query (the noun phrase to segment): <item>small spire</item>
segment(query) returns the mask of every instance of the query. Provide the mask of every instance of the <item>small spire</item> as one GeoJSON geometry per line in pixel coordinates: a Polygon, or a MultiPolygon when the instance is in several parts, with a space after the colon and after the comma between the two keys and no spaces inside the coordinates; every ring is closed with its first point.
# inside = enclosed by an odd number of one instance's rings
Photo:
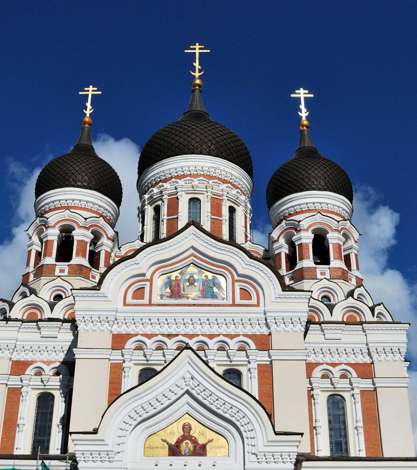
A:
{"type": "Polygon", "coordinates": [[[212,51],[204,48],[205,46],[197,42],[184,51],[186,53],[191,53],[195,54],[195,60],[193,63],[194,67],[194,71],[189,71],[194,77],[192,84],[192,93],[188,108],[184,115],[187,116],[193,115],[194,116],[201,114],[207,115],[202,94],[203,82],[200,77],[204,74],[204,70],[202,68],[200,64],[200,53],[208,53],[212,51]]]}
{"type": "Polygon", "coordinates": [[[299,127],[300,131],[300,138],[299,147],[315,147],[311,139],[309,132],[309,122],[307,119],[309,112],[305,106],[305,98],[312,98],[315,96],[307,90],[302,88],[297,89],[290,96],[292,98],[296,98],[300,99],[300,104],[298,113],[301,118],[299,127]]]}
{"type": "Polygon", "coordinates": [[[92,86],[94,85],[90,85],[78,93],[81,95],[87,95],[87,101],[85,104],[85,108],[83,111],[85,115],[82,121],[80,137],[76,145],[77,146],[79,145],[92,147],[91,131],[91,127],[93,123],[91,116],[94,110],[92,106],[92,95],[100,95],[103,93],[97,89],[99,88],[92,86]]]}
{"type": "Polygon", "coordinates": [[[194,77],[192,85],[193,92],[196,89],[202,89],[203,81],[199,78],[204,74],[204,70],[202,68],[200,64],[200,53],[208,53],[212,52],[208,49],[205,49],[205,46],[197,42],[189,47],[191,48],[183,50],[186,53],[191,53],[195,55],[195,60],[193,63],[194,67],[194,71],[189,71],[194,77]]]}

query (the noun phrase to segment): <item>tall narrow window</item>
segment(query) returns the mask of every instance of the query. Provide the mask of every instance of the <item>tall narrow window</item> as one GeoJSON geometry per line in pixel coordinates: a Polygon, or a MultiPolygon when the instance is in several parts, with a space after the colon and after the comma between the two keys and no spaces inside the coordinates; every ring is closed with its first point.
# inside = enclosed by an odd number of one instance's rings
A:
{"type": "Polygon", "coordinates": [[[297,264],[297,255],[296,246],[293,240],[291,239],[287,241],[288,250],[287,257],[287,271],[292,271],[290,270],[296,269],[295,268],[297,264]]]}
{"type": "Polygon", "coordinates": [[[223,372],[223,376],[226,380],[239,387],[243,386],[242,385],[242,375],[240,371],[236,369],[231,368],[229,369],[225,369],[223,372]]]}
{"type": "Polygon", "coordinates": [[[74,240],[72,233],[74,229],[71,227],[65,227],[67,228],[62,228],[58,237],[57,243],[56,260],[58,262],[70,262],[73,256],[74,240]]]}
{"type": "Polygon", "coordinates": [[[236,210],[233,206],[229,206],[228,211],[228,237],[229,241],[235,242],[236,240],[236,210]]]}
{"type": "Polygon", "coordinates": [[[328,422],[329,432],[330,454],[333,456],[345,456],[349,455],[347,430],[346,413],[346,407],[344,398],[339,395],[330,395],[327,400],[328,422]]]}
{"type": "Polygon", "coordinates": [[[326,235],[321,233],[315,233],[313,239],[312,244],[313,258],[314,264],[319,265],[330,265],[330,256],[329,245],[328,240],[326,235]]]}
{"type": "Polygon", "coordinates": [[[143,210],[141,210],[140,215],[141,213],[141,218],[140,216],[141,222],[141,228],[140,239],[143,243],[144,239],[144,235],[145,223],[145,211],[143,210]]]}
{"type": "Polygon", "coordinates": [[[37,456],[38,452],[47,455],[50,451],[50,440],[51,434],[54,403],[54,395],[50,393],[44,392],[39,394],[37,399],[35,421],[32,448],[32,454],[37,456]]]}
{"type": "Polygon", "coordinates": [[[153,377],[157,374],[157,370],[153,368],[147,367],[140,370],[138,380],[139,385],[145,382],[153,377]]]}
{"type": "Polygon", "coordinates": [[[160,239],[161,211],[161,207],[160,205],[156,205],[153,210],[153,232],[152,237],[153,241],[158,240],[160,239]]]}
{"type": "Polygon", "coordinates": [[[88,254],[89,262],[90,266],[94,268],[95,269],[99,269],[100,259],[100,252],[97,251],[97,245],[100,239],[99,235],[93,233],[94,237],[90,242],[89,247],[89,256],[88,254]]]}
{"type": "Polygon", "coordinates": [[[201,223],[201,203],[200,199],[196,198],[190,198],[188,202],[188,221],[190,222],[194,221],[195,222],[201,223]]]}

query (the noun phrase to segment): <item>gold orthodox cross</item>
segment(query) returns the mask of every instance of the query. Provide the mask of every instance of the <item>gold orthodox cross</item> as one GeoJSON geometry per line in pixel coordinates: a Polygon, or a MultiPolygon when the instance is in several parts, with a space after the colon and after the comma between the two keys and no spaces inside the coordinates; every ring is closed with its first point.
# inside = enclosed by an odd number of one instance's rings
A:
{"type": "Polygon", "coordinates": [[[82,95],[86,95],[88,96],[86,104],[86,108],[82,111],[86,114],[86,118],[89,118],[91,113],[95,110],[94,109],[91,104],[93,95],[99,95],[103,93],[97,89],[99,88],[93,87],[91,84],[90,86],[83,89],[85,91],[80,91],[79,94],[82,95]]]}
{"type": "Polygon", "coordinates": [[[307,90],[302,88],[300,88],[290,95],[293,98],[299,98],[300,100],[300,107],[299,105],[300,111],[297,113],[300,115],[302,123],[304,122],[308,124],[307,117],[309,114],[305,106],[305,98],[312,98],[315,96],[307,90]]]}
{"type": "Polygon", "coordinates": [[[205,46],[198,43],[198,42],[192,45],[191,44],[190,49],[187,49],[183,51],[186,53],[191,53],[195,54],[195,62],[193,62],[194,67],[194,71],[190,71],[190,72],[197,80],[202,74],[203,76],[204,71],[203,71],[199,61],[199,55],[202,53],[207,53],[211,52],[210,50],[206,49],[204,49],[205,46]]]}

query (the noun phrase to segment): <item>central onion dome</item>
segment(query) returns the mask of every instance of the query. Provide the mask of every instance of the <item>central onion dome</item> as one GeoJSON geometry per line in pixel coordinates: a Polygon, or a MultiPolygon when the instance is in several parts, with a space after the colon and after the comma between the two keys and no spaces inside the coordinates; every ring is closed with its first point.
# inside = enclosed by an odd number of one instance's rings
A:
{"type": "Polygon", "coordinates": [[[52,190],[63,188],[80,188],[95,191],[107,197],[116,204],[119,208],[122,200],[122,186],[118,175],[111,165],[97,155],[91,141],[91,135],[90,131],[91,121],[84,120],[81,130],[81,134],[78,142],[69,153],[54,159],[47,164],[40,173],[37,179],[35,190],[35,194],[36,198],[52,190]]]}
{"type": "Polygon", "coordinates": [[[322,191],[335,193],[345,197],[351,204],[353,200],[353,192],[351,180],[345,171],[337,164],[321,155],[313,144],[309,135],[307,126],[300,128],[300,144],[292,159],[282,165],[274,174],[270,180],[267,190],[267,203],[269,209],[277,202],[284,198],[293,194],[309,191],[322,191]]]}
{"type": "Polygon", "coordinates": [[[248,149],[242,140],[233,132],[221,124],[212,120],[205,109],[201,93],[201,86],[200,82],[194,82],[191,100],[188,109],[179,120],[170,124],[156,132],[145,145],[139,159],[138,172],[139,178],[146,169],[159,162],[174,156],[187,155],[206,155],[220,158],[236,165],[246,172],[251,178],[253,174],[252,161],[248,149]]]}

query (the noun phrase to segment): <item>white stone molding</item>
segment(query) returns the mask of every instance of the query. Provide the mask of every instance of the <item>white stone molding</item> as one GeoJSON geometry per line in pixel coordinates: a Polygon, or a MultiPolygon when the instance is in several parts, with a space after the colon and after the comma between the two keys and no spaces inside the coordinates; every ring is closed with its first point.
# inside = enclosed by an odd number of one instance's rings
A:
{"type": "Polygon", "coordinates": [[[139,335],[129,339],[126,344],[124,349],[126,350],[133,349],[139,345],[145,349],[154,349],[162,343],[165,349],[171,349],[175,350],[178,346],[186,344],[195,349],[197,349],[199,345],[203,345],[208,349],[216,350],[220,346],[226,346],[227,349],[238,349],[239,347],[243,347],[247,349],[257,349],[254,343],[249,337],[241,336],[232,339],[224,336],[218,336],[211,339],[204,336],[200,336],[192,338],[188,338],[179,336],[171,339],[165,337],[159,336],[151,338],[147,338],[143,336],[139,335]]]}
{"type": "Polygon", "coordinates": [[[307,304],[310,296],[310,292],[292,291],[283,291],[276,274],[265,265],[250,257],[237,247],[223,243],[204,233],[195,226],[191,226],[174,237],[142,250],[136,256],[127,258],[110,269],[102,280],[100,290],[74,290],[77,322],[80,329],[98,330],[102,329],[115,332],[150,333],[231,333],[267,333],[271,328],[277,331],[303,331],[307,315],[307,304]],[[155,303],[149,306],[133,307],[124,305],[124,292],[136,280],[156,278],[161,267],[165,267],[168,260],[173,270],[193,261],[207,270],[216,270],[216,266],[220,266],[238,281],[244,281],[256,288],[259,294],[259,306],[219,303],[211,306],[208,302],[197,305],[180,305],[163,303],[154,298],[155,303]]]}
{"type": "Polygon", "coordinates": [[[219,376],[190,350],[185,350],[156,376],[140,386],[131,389],[117,399],[106,411],[96,434],[72,433],[72,440],[80,470],[96,468],[105,464],[107,469],[125,468],[128,462],[138,468],[146,468],[152,465],[164,469],[174,469],[183,468],[185,463],[195,469],[199,464],[214,466],[220,470],[233,469],[263,469],[272,465],[277,468],[292,470],[302,435],[297,433],[276,435],[273,431],[272,425],[265,411],[256,400],[246,393],[230,384],[219,376]],[[202,423],[225,437],[229,445],[229,456],[221,458],[204,457],[204,459],[188,457],[186,461],[181,458],[151,458],[143,456],[143,446],[147,437],[175,421],[187,413],[197,417],[202,423]]]}
{"type": "Polygon", "coordinates": [[[316,455],[330,455],[329,432],[328,427],[327,400],[330,395],[335,394],[341,395],[345,399],[346,405],[346,415],[349,446],[349,451],[351,456],[365,456],[365,445],[362,412],[360,397],[360,389],[369,389],[369,385],[367,380],[359,379],[354,369],[344,364],[334,367],[326,364],[317,367],[313,372],[310,382],[313,404],[313,424],[315,432],[316,455]],[[326,374],[326,378],[321,378],[324,371],[326,374]],[[341,378],[342,374],[346,374],[347,378],[341,378]]]}
{"type": "Polygon", "coordinates": [[[341,363],[339,362],[358,363],[368,363],[372,362],[367,345],[359,346],[335,345],[310,344],[306,347],[307,353],[307,362],[315,363],[326,362],[341,363]]]}
{"type": "Polygon", "coordinates": [[[15,444],[15,452],[18,454],[30,454],[32,449],[32,443],[36,414],[36,407],[38,395],[43,392],[48,392],[54,395],[54,406],[49,453],[58,455],[61,451],[62,437],[62,424],[65,419],[66,408],[65,401],[67,392],[72,384],[72,380],[68,377],[65,367],[59,366],[64,375],[58,377],[50,374],[60,365],[56,364],[48,367],[42,364],[37,364],[28,369],[27,373],[20,377],[10,377],[9,386],[21,388],[21,397],[19,407],[17,429],[15,444]],[[31,375],[36,370],[46,370],[45,374],[39,376],[31,375]]]}
{"type": "Polygon", "coordinates": [[[352,204],[343,196],[332,192],[322,191],[306,191],[287,196],[274,204],[269,211],[271,221],[274,227],[284,218],[298,212],[308,210],[315,211],[326,210],[338,213],[344,219],[350,219],[352,214],[352,204]]]}
{"type": "Polygon", "coordinates": [[[33,309],[39,311],[44,319],[51,317],[51,310],[49,304],[43,299],[33,294],[29,296],[23,298],[16,302],[12,309],[11,308],[10,317],[15,318],[22,319],[24,315],[28,310],[33,309]]]}
{"type": "Polygon", "coordinates": [[[156,185],[161,181],[179,176],[206,175],[227,180],[239,187],[248,197],[251,193],[252,189],[252,181],[248,174],[236,165],[221,158],[204,155],[182,155],[168,158],[153,165],[144,171],[138,181],[138,190],[141,197],[152,187],[156,185]]]}
{"type": "Polygon", "coordinates": [[[64,299],[65,298],[71,295],[72,287],[73,287],[69,282],[64,279],[59,278],[55,278],[45,284],[39,289],[38,296],[48,301],[52,301],[54,295],[58,293],[63,295],[64,299]]]}
{"type": "Polygon", "coordinates": [[[312,293],[312,297],[318,300],[320,300],[322,296],[326,295],[330,297],[332,303],[338,303],[346,298],[346,294],[344,290],[340,284],[334,281],[327,279],[321,279],[313,284],[311,287],[312,293]]]}
{"type": "Polygon", "coordinates": [[[65,358],[71,360],[72,355],[71,344],[75,336],[70,323],[65,323],[49,321],[41,322],[33,322],[27,323],[14,321],[2,325],[0,329],[0,357],[8,357],[13,360],[20,360],[39,361],[46,360],[61,361],[65,358]]]}
{"type": "Polygon", "coordinates": [[[38,216],[43,216],[48,212],[52,210],[57,210],[70,207],[80,208],[88,212],[91,210],[98,213],[110,222],[114,226],[118,218],[119,210],[114,202],[107,197],[98,192],[86,189],[76,188],[60,188],[49,191],[38,197],[35,202],[35,211],[38,216]]]}

